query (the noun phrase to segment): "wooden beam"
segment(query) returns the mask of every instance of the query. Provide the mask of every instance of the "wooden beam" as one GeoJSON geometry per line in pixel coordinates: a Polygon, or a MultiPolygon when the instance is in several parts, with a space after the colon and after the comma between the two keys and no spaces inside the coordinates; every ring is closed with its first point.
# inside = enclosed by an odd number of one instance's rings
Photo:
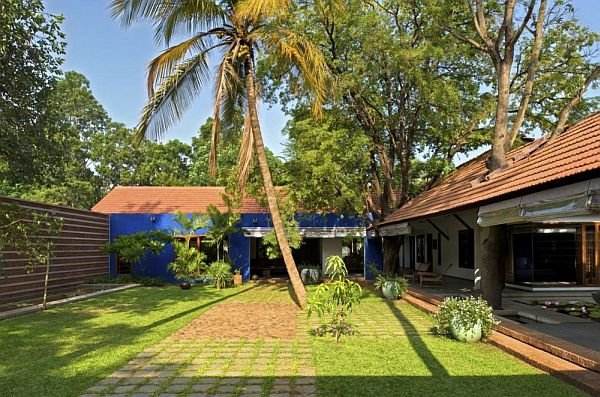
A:
{"type": "Polygon", "coordinates": [[[469,230],[473,230],[473,228],[462,219],[459,215],[455,214],[452,215],[464,226],[469,230]]]}
{"type": "Polygon", "coordinates": [[[434,222],[429,219],[427,219],[427,222],[433,227],[442,235],[444,236],[446,240],[450,240],[449,239],[448,235],[441,230],[434,222]]]}

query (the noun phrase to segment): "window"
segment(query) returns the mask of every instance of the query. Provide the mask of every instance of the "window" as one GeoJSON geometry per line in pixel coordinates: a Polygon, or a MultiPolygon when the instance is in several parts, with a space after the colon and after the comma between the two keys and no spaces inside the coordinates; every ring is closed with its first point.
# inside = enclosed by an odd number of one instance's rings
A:
{"type": "Polygon", "coordinates": [[[459,233],[459,267],[473,269],[474,267],[474,230],[460,230],[459,233]]]}
{"type": "Polygon", "coordinates": [[[427,262],[426,256],[425,245],[425,235],[419,235],[417,236],[416,237],[416,262],[419,263],[423,263],[427,262]]]}

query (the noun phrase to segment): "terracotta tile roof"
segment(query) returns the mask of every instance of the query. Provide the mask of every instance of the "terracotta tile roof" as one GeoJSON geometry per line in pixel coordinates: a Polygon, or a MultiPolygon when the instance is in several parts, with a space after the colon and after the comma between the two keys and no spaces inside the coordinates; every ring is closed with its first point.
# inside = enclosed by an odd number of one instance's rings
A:
{"type": "MultiPolygon", "coordinates": [[[[155,187],[143,186],[141,187],[117,187],[110,192],[92,208],[92,211],[107,214],[127,213],[131,214],[138,213],[150,214],[173,213],[180,211],[185,213],[204,212],[209,205],[213,204],[221,211],[226,211],[227,208],[221,197],[225,190],[223,187],[155,187]]],[[[240,209],[240,213],[269,213],[268,207],[261,207],[255,199],[247,197],[244,200],[240,209]]]]}
{"type": "Polygon", "coordinates": [[[417,219],[459,208],[468,208],[485,202],[498,201],[518,194],[519,192],[542,189],[544,184],[555,183],[563,179],[586,173],[600,173],[600,111],[572,125],[556,139],[549,141],[541,138],[512,151],[507,154],[508,167],[498,170],[491,174],[487,180],[481,180],[487,173],[485,162],[490,152],[485,153],[461,166],[438,185],[411,200],[387,218],[381,225],[417,219]]]}

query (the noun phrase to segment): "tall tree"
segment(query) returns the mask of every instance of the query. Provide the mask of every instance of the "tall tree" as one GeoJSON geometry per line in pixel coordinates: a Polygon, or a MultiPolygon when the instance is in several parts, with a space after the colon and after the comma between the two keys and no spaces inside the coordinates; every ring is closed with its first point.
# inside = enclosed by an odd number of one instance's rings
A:
{"type": "Polygon", "coordinates": [[[82,74],[69,70],[63,77],[55,82],[47,99],[43,127],[46,136],[51,137],[52,152],[46,163],[46,171],[38,176],[37,182],[28,186],[21,196],[40,201],[89,209],[102,197],[97,177],[92,169],[91,144],[93,137],[104,133],[110,120],[103,106],[96,100],[90,88],[90,83],[82,74]]]}
{"type": "Polygon", "coordinates": [[[60,29],[61,18],[46,14],[41,0],[3,0],[0,5],[0,191],[19,183],[35,181],[37,176],[43,174],[47,160],[53,154],[52,137],[47,135],[42,127],[44,119],[45,104],[53,83],[60,73],[59,69],[65,49],[64,36],[60,29]]]}
{"type": "MultiPolygon", "coordinates": [[[[496,114],[490,120],[493,125],[492,151],[488,164],[491,179],[494,172],[506,166],[506,155],[522,132],[538,128],[556,135],[564,129],[571,113],[578,116],[593,109],[596,104],[592,101],[582,101],[586,90],[600,75],[600,67],[595,57],[599,35],[578,25],[574,15],[574,10],[570,1],[529,0],[525,1],[510,0],[500,1],[467,0],[456,0],[439,5],[439,24],[461,43],[486,55],[495,72],[490,84],[496,95],[494,106],[496,114]]],[[[501,226],[481,228],[480,235],[484,254],[481,265],[482,292],[485,299],[495,308],[501,308],[504,283],[505,230],[501,226]]]]}
{"type": "MultiPolygon", "coordinates": [[[[334,13],[327,7],[295,10],[287,22],[296,29],[302,30],[325,49],[326,60],[336,79],[335,92],[328,104],[331,108],[330,116],[340,124],[353,126],[368,138],[369,176],[371,189],[365,196],[374,198],[366,212],[375,212],[377,220],[383,220],[408,200],[411,189],[412,167],[417,151],[424,152],[441,165],[436,172],[441,172],[455,154],[469,150],[482,141],[486,131],[472,123],[472,119],[489,117],[489,107],[480,105],[479,88],[487,75],[481,67],[481,56],[474,51],[462,48],[442,33],[432,20],[431,10],[426,1],[404,1],[398,0],[362,1],[347,1],[344,13],[334,13]]],[[[282,101],[302,115],[301,109],[305,102],[297,99],[299,87],[293,76],[286,75],[268,60],[263,64],[267,82],[282,101]]],[[[401,238],[386,238],[384,242],[384,272],[389,273],[394,271],[401,238]]]]}
{"type": "Polygon", "coordinates": [[[207,60],[209,54],[220,54],[215,79],[215,97],[213,129],[211,136],[212,147],[209,166],[212,175],[216,175],[216,163],[220,125],[230,123],[233,109],[242,107],[245,115],[238,170],[243,183],[246,179],[252,159],[256,155],[276,235],[292,285],[300,306],[306,304],[306,292],[300,278],[286,237],[262,137],[257,111],[259,92],[256,82],[255,59],[259,49],[274,56],[282,63],[303,77],[302,82],[313,91],[315,113],[320,111],[325,94],[325,81],[327,70],[320,53],[305,37],[281,26],[278,17],[285,12],[285,2],[273,2],[228,0],[220,2],[211,0],[177,3],[165,0],[114,0],[112,4],[113,14],[126,25],[139,21],[151,21],[155,27],[155,36],[159,42],[170,45],[175,33],[189,34],[190,38],[170,47],[152,61],[149,66],[148,87],[150,99],[143,111],[137,130],[141,137],[155,138],[164,134],[199,93],[201,88],[207,83],[211,74],[207,60]]]}

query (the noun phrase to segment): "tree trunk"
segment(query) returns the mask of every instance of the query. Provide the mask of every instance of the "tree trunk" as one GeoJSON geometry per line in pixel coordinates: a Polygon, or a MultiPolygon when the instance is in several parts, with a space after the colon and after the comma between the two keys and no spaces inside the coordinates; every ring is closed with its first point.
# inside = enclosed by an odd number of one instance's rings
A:
{"type": "Polygon", "coordinates": [[[285,231],[278,205],[278,199],[273,184],[260,128],[257,111],[257,99],[254,78],[254,67],[253,62],[249,54],[245,62],[246,80],[246,85],[248,100],[248,108],[256,153],[262,178],[275,232],[280,249],[292,286],[300,307],[304,307],[307,301],[307,294],[296,267],[285,231]]]}
{"type": "Polygon", "coordinates": [[[489,166],[490,172],[500,168],[506,164],[506,157],[507,147],[506,143],[509,139],[508,122],[508,114],[510,94],[510,65],[503,62],[498,65],[498,87],[496,117],[494,131],[494,136],[492,146],[492,154],[489,166]]]}
{"type": "Polygon", "coordinates": [[[482,294],[484,299],[495,309],[502,309],[502,292],[505,282],[505,256],[507,252],[505,245],[505,241],[506,225],[497,225],[499,226],[479,227],[479,240],[482,251],[482,257],[480,265],[481,283],[482,294]]]}
{"type": "Polygon", "coordinates": [[[43,294],[42,309],[45,310],[47,309],[47,299],[48,283],[49,279],[50,263],[50,246],[48,246],[48,248],[46,252],[47,254],[46,260],[45,277],[44,281],[43,294]]]}
{"type": "Polygon", "coordinates": [[[383,273],[389,275],[397,273],[398,257],[398,252],[402,243],[402,237],[398,236],[392,236],[390,237],[385,237],[383,240],[383,273]]]}

